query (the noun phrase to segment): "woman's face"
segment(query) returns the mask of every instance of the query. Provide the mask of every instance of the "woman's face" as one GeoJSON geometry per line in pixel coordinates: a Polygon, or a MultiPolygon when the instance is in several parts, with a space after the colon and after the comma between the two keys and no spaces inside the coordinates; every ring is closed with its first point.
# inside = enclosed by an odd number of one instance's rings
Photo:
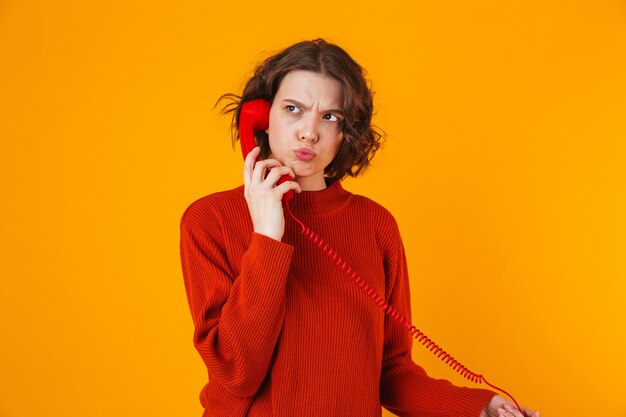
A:
{"type": "Polygon", "coordinates": [[[341,82],[310,71],[295,70],[288,73],[283,79],[275,96],[270,110],[269,127],[266,131],[269,137],[269,143],[272,153],[271,157],[292,168],[296,175],[295,181],[299,183],[302,190],[318,190],[326,188],[324,180],[324,169],[334,159],[343,138],[340,122],[344,116],[341,110],[342,98],[341,82]]]}

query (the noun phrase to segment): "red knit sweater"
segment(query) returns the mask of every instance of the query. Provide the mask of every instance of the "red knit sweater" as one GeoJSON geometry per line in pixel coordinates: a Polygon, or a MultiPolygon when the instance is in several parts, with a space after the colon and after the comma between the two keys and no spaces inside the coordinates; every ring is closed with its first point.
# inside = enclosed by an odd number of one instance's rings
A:
{"type": "MultiPolygon", "coordinates": [[[[251,416],[378,417],[382,415],[381,406],[400,416],[458,416],[476,417],[495,393],[489,390],[453,386],[449,381],[431,378],[411,358],[412,336],[370,300],[343,273],[336,264],[299,232],[300,226],[286,213],[285,233],[281,242],[254,232],[242,185],[234,189],[208,195],[192,203],[182,216],[180,245],[183,277],[194,326],[193,342],[207,367],[209,380],[200,394],[200,401],[205,410],[203,416],[251,416]]],[[[389,211],[369,198],[350,193],[337,181],[324,190],[296,193],[290,207],[296,216],[325,240],[389,303],[410,320],[409,280],[404,249],[396,221],[389,211]]]]}

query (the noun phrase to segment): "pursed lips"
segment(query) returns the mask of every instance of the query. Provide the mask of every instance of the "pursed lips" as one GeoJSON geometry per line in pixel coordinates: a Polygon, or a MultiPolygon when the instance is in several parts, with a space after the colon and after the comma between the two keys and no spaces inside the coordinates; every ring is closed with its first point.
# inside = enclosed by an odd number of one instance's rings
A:
{"type": "Polygon", "coordinates": [[[309,148],[307,148],[303,147],[296,150],[294,152],[297,159],[303,161],[309,161],[313,159],[316,155],[314,151],[309,148]]]}
{"type": "Polygon", "coordinates": [[[316,155],[316,154],[312,149],[304,147],[303,147],[296,149],[295,153],[296,152],[303,153],[303,154],[316,155]]]}

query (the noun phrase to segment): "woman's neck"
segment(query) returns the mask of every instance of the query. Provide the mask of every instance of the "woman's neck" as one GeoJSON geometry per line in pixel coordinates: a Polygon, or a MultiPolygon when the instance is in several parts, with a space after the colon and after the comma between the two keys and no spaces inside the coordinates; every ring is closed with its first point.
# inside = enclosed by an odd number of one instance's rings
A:
{"type": "Polygon", "coordinates": [[[302,191],[317,191],[322,190],[328,188],[324,177],[311,178],[301,177],[296,177],[294,181],[295,181],[299,184],[302,191]]]}

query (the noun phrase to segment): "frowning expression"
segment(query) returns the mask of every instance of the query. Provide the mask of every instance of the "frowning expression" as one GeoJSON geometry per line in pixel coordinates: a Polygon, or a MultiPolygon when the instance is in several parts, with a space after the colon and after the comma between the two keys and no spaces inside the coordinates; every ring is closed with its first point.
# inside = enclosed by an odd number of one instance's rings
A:
{"type": "Polygon", "coordinates": [[[343,136],[340,122],[344,117],[341,108],[343,100],[341,82],[311,71],[295,70],[288,73],[283,79],[275,96],[271,107],[268,134],[272,157],[293,169],[296,175],[295,179],[303,190],[317,190],[325,188],[324,170],[333,160],[339,149],[343,136]]]}

